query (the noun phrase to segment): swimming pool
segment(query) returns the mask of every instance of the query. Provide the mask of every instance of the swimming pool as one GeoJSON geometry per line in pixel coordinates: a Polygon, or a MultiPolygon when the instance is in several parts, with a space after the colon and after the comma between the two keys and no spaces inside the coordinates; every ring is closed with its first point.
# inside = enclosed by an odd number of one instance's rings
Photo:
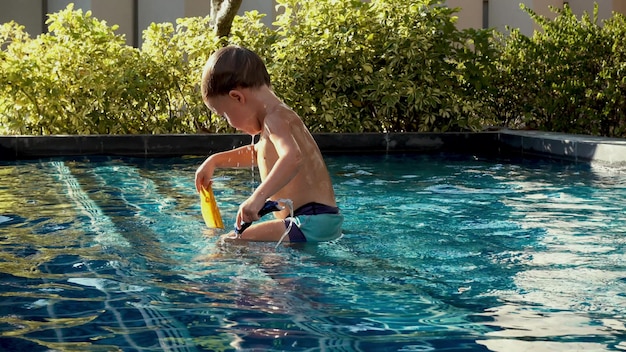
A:
{"type": "MultiPolygon", "coordinates": [[[[201,218],[198,197],[193,188],[193,174],[201,158],[145,159],[101,157],[62,158],[0,163],[0,351],[237,351],[427,351],[626,350],[626,175],[615,170],[593,168],[588,165],[530,160],[489,160],[463,155],[405,155],[326,156],[346,222],[341,240],[317,245],[288,245],[275,248],[273,243],[229,244],[220,247],[215,233],[205,228],[201,218]]],[[[238,206],[259,180],[251,170],[219,170],[213,188],[228,229],[238,206]]]]}

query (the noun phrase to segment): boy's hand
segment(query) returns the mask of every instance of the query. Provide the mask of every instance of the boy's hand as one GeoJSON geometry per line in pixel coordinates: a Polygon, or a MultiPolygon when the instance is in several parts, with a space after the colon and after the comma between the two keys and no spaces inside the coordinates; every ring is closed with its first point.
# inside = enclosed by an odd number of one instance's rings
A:
{"type": "Polygon", "coordinates": [[[195,186],[197,191],[199,192],[203,189],[208,188],[212,181],[211,181],[214,171],[214,167],[210,161],[210,158],[206,158],[208,159],[200,165],[196,171],[195,176],[195,186]]]}
{"type": "Polygon", "coordinates": [[[253,196],[251,196],[239,206],[236,221],[236,228],[240,227],[242,223],[250,223],[260,219],[259,212],[265,203],[265,199],[258,198],[258,199],[253,196]]]}

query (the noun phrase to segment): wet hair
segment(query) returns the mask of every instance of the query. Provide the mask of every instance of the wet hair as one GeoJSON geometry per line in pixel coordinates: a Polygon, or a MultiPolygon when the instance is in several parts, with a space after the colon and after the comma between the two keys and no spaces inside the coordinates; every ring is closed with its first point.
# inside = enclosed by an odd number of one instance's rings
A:
{"type": "Polygon", "coordinates": [[[248,49],[234,45],[230,45],[220,49],[212,54],[205,65],[201,83],[201,93],[204,100],[210,97],[228,94],[232,89],[260,87],[264,85],[271,87],[269,74],[261,58],[255,53],[248,49]]]}

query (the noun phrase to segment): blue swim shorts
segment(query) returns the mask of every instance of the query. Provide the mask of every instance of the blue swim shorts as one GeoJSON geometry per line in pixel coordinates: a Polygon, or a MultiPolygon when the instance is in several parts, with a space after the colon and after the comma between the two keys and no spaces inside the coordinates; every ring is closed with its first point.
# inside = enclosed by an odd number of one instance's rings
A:
{"type": "Polygon", "coordinates": [[[318,203],[312,202],[304,205],[295,210],[293,217],[287,217],[284,222],[287,229],[292,224],[289,233],[289,242],[318,242],[334,240],[341,236],[341,231],[344,218],[337,207],[333,207],[318,203]]]}

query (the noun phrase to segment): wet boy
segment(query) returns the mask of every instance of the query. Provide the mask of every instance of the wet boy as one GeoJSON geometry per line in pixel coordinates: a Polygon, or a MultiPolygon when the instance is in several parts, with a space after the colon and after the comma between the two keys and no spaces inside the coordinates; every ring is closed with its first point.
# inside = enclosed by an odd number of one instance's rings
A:
{"type": "Polygon", "coordinates": [[[259,220],[259,212],[267,200],[289,199],[293,202],[294,216],[290,217],[289,208],[275,213],[276,219],[253,224],[239,235],[240,239],[254,241],[279,241],[288,228],[290,233],[283,241],[298,242],[315,242],[332,240],[340,237],[343,218],[337,207],[330,176],[318,146],[299,116],[279,99],[272,90],[269,75],[260,57],[250,50],[236,46],[228,46],[217,51],[209,58],[203,72],[201,90],[204,102],[214,113],[225,118],[231,126],[250,135],[261,135],[256,144],[214,154],[208,157],[196,171],[195,183],[198,190],[209,185],[215,168],[258,166],[262,182],[254,191],[251,196],[240,205],[236,218],[236,226],[259,220]]]}

